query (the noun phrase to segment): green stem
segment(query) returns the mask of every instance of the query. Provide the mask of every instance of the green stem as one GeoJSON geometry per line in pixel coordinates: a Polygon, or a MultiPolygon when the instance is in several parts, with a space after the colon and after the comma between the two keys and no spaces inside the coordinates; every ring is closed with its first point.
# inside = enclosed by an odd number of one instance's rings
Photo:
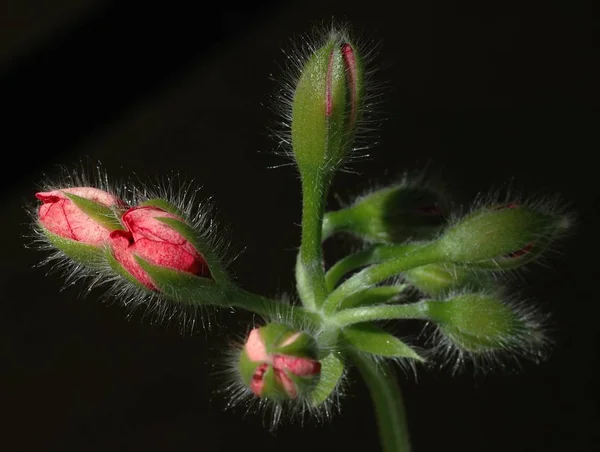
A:
{"type": "Polygon", "coordinates": [[[398,284],[399,285],[373,287],[359,292],[343,300],[339,310],[353,308],[358,306],[373,305],[396,302],[412,287],[408,284],[398,284]]]}
{"type": "Polygon", "coordinates": [[[357,367],[368,388],[375,409],[381,445],[383,452],[407,452],[411,450],[404,406],[400,388],[389,366],[384,363],[374,361],[356,352],[348,352],[357,367]]]}
{"type": "Polygon", "coordinates": [[[311,312],[300,306],[294,306],[283,302],[259,295],[238,288],[226,294],[230,306],[239,308],[250,311],[267,318],[280,318],[291,325],[297,328],[306,328],[307,326],[319,328],[321,323],[319,316],[311,312]]]}
{"type": "Polygon", "coordinates": [[[425,301],[415,303],[395,305],[364,306],[343,310],[330,317],[330,321],[341,328],[354,324],[371,321],[397,319],[428,319],[428,313],[429,303],[425,301]]]}
{"type": "Polygon", "coordinates": [[[422,245],[374,245],[359,252],[350,255],[340,260],[329,269],[325,276],[328,290],[332,292],[343,276],[361,267],[382,262],[382,261],[395,258],[421,246],[422,245]]]}
{"type": "Polygon", "coordinates": [[[325,302],[324,309],[325,313],[330,314],[339,309],[345,299],[358,292],[371,287],[406,270],[436,262],[441,258],[435,243],[420,246],[414,249],[408,250],[403,256],[397,257],[369,267],[352,276],[331,292],[325,302]]]}
{"type": "Polygon", "coordinates": [[[302,231],[301,244],[296,269],[296,277],[299,295],[303,303],[308,309],[315,311],[321,306],[328,294],[325,282],[322,251],[322,225],[325,206],[325,199],[330,178],[319,168],[313,171],[303,171],[302,178],[303,203],[302,208],[302,231]]]}

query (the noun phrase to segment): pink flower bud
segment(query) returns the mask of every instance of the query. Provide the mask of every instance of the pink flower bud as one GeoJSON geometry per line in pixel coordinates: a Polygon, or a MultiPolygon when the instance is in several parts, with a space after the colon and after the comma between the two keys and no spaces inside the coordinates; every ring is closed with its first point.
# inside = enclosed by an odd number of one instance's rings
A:
{"type": "Polygon", "coordinates": [[[111,208],[115,206],[122,206],[123,202],[111,194],[102,190],[90,187],[75,187],[59,190],[36,193],[36,197],[43,202],[38,211],[38,218],[41,225],[49,232],[61,237],[94,246],[100,246],[108,241],[110,231],[106,224],[93,217],[79,207],[67,195],[73,195],[104,207],[111,208]]]}
{"type": "Polygon", "coordinates": [[[298,397],[299,393],[309,391],[321,371],[321,364],[317,361],[314,340],[305,333],[301,332],[295,332],[282,324],[270,324],[263,327],[252,329],[243,350],[240,363],[241,373],[244,377],[252,392],[258,396],[270,398],[280,398],[283,394],[286,398],[293,399],[298,397]]]}
{"type": "Polygon", "coordinates": [[[114,258],[130,274],[139,282],[151,290],[158,290],[149,275],[140,265],[134,257],[138,256],[151,264],[193,274],[198,276],[211,277],[208,266],[204,258],[184,236],[172,227],[164,222],[160,221],[161,218],[178,220],[184,222],[181,218],[154,206],[133,207],[124,213],[121,220],[127,230],[115,230],[110,235],[110,243],[114,258]]]}

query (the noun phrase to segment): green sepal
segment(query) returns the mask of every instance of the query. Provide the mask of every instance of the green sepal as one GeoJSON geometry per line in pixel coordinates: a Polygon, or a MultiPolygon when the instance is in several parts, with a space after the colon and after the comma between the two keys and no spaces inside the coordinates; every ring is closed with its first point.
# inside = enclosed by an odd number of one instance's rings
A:
{"type": "Polygon", "coordinates": [[[124,228],[119,220],[119,216],[120,210],[116,207],[113,209],[104,205],[79,196],[72,193],[62,192],[73,204],[87,215],[109,231],[118,230],[123,230],[124,228]]]}
{"type": "Polygon", "coordinates": [[[181,217],[185,217],[185,215],[179,208],[174,205],[163,199],[155,198],[156,199],[151,199],[143,202],[138,205],[141,206],[146,206],[155,207],[177,216],[181,217]]]}
{"type": "MultiPolygon", "coordinates": [[[[314,338],[302,331],[295,340],[290,344],[284,346],[280,345],[276,347],[275,352],[283,355],[294,356],[316,360],[318,357],[318,346],[314,338]]],[[[286,339],[291,336],[289,334],[286,339]]]]}
{"type": "Polygon", "coordinates": [[[152,264],[138,256],[134,256],[137,262],[149,276],[161,294],[175,301],[190,304],[197,304],[221,306],[229,306],[230,304],[222,289],[213,280],[188,273],[152,264]]]}
{"type": "Polygon", "coordinates": [[[231,286],[231,282],[225,271],[221,266],[212,248],[211,243],[202,239],[200,235],[182,219],[178,219],[165,217],[156,217],[155,219],[167,225],[183,236],[189,242],[190,242],[203,258],[207,264],[212,278],[217,284],[231,286]]]}
{"type": "Polygon", "coordinates": [[[288,400],[289,398],[282,384],[277,381],[274,368],[272,366],[268,366],[263,378],[263,384],[262,388],[261,397],[270,399],[280,401],[288,400]]]}
{"type": "Polygon", "coordinates": [[[318,406],[325,402],[337,387],[344,373],[345,367],[340,352],[332,351],[320,360],[321,364],[321,371],[318,381],[310,393],[310,401],[313,406],[318,406]]]}
{"type": "Polygon", "coordinates": [[[344,328],[342,334],[346,342],[358,350],[376,355],[393,358],[407,358],[414,359],[421,362],[426,361],[419,354],[404,342],[380,328],[370,323],[361,323],[344,328]]]}
{"type": "Polygon", "coordinates": [[[248,386],[250,386],[252,378],[257,368],[263,363],[259,361],[252,361],[248,356],[245,350],[246,349],[242,349],[240,355],[238,363],[238,370],[243,382],[248,386]]]}
{"type": "Polygon", "coordinates": [[[270,323],[259,328],[259,334],[265,345],[266,350],[268,355],[275,354],[293,356],[312,359],[314,360],[318,359],[318,347],[316,341],[310,335],[305,332],[300,332],[284,324],[278,323],[270,323]],[[293,342],[286,345],[282,345],[293,335],[297,335],[293,342]]]}
{"type": "Polygon", "coordinates": [[[79,242],[59,236],[50,232],[42,225],[38,221],[38,225],[50,244],[62,252],[71,259],[77,262],[90,267],[97,267],[102,265],[104,261],[104,247],[98,247],[79,242]]]}

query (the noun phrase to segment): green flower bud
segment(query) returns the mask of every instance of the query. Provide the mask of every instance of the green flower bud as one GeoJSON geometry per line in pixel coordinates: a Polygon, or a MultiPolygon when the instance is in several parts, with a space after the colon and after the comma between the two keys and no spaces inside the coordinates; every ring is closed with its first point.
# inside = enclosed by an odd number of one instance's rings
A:
{"type": "Polygon", "coordinates": [[[531,316],[516,309],[505,303],[496,295],[483,293],[467,293],[444,301],[427,301],[427,305],[429,317],[437,323],[443,335],[461,350],[473,353],[504,350],[527,349],[543,344],[544,338],[537,322],[532,321],[531,316]]]}
{"type": "Polygon", "coordinates": [[[445,222],[447,207],[441,197],[435,192],[427,188],[402,184],[378,190],[360,198],[351,206],[337,211],[327,212],[324,218],[323,231],[324,239],[337,232],[348,232],[370,242],[391,243],[400,243],[409,239],[418,240],[430,239],[437,233],[445,222]]]}
{"type": "Polygon", "coordinates": [[[240,355],[239,362],[239,371],[244,383],[255,395],[276,400],[294,399],[310,393],[318,382],[322,366],[318,360],[318,347],[313,338],[304,332],[298,332],[283,324],[273,323],[262,327],[253,329],[250,333],[240,355]]]}
{"type": "Polygon", "coordinates": [[[417,288],[421,291],[432,296],[436,296],[463,287],[490,289],[493,287],[495,282],[493,276],[489,272],[485,272],[458,266],[439,264],[430,264],[405,271],[402,275],[409,283],[417,288]]]}
{"type": "Polygon", "coordinates": [[[341,32],[333,30],[324,45],[313,52],[306,62],[301,72],[292,100],[292,122],[291,129],[293,153],[301,173],[335,169],[344,158],[352,145],[357,122],[361,113],[364,87],[363,72],[361,60],[354,45],[341,32]]]}
{"type": "Polygon", "coordinates": [[[447,230],[437,243],[438,248],[444,255],[445,259],[452,262],[472,265],[483,268],[495,268],[500,269],[513,268],[528,262],[548,249],[551,244],[570,224],[565,216],[542,212],[525,205],[510,204],[500,207],[488,207],[480,209],[465,217],[447,230]]]}

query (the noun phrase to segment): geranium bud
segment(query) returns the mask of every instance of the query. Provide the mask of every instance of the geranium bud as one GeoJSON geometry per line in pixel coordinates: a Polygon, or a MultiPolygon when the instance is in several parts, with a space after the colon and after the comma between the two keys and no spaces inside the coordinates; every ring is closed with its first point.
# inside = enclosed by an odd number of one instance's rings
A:
{"type": "Polygon", "coordinates": [[[480,209],[465,217],[449,228],[436,244],[446,260],[457,263],[467,264],[483,268],[513,268],[523,264],[547,250],[553,241],[570,225],[565,216],[542,212],[528,206],[511,203],[504,206],[480,209]]]}
{"type": "Polygon", "coordinates": [[[402,273],[402,275],[409,283],[428,295],[435,296],[463,287],[477,288],[479,289],[492,288],[495,284],[495,280],[492,274],[484,271],[448,264],[429,264],[424,266],[413,268],[402,273]]]}
{"type": "Polygon", "coordinates": [[[115,261],[135,280],[149,289],[157,290],[156,286],[149,275],[140,264],[139,258],[153,265],[208,278],[210,278],[210,271],[204,258],[190,241],[178,230],[169,224],[169,220],[184,222],[181,218],[162,209],[152,206],[142,206],[129,209],[123,215],[121,220],[126,229],[114,231],[110,234],[110,247],[115,261]]]}
{"type": "Polygon", "coordinates": [[[118,218],[118,212],[124,207],[124,203],[112,194],[93,187],[73,187],[63,189],[36,193],[36,197],[43,203],[37,210],[37,222],[40,231],[52,246],[58,249],[71,259],[87,266],[96,266],[104,260],[103,246],[108,242],[110,231],[122,228],[118,218]]]}
{"type": "Polygon", "coordinates": [[[352,146],[356,125],[362,111],[364,84],[361,60],[354,45],[339,31],[333,30],[325,44],[313,52],[303,67],[294,93],[292,105],[292,144],[294,156],[301,172],[334,169],[341,161],[352,146]]]}
{"type": "Polygon", "coordinates": [[[321,365],[318,360],[318,350],[314,339],[306,333],[296,331],[282,324],[273,323],[252,330],[240,354],[239,367],[243,381],[255,395],[276,400],[293,399],[308,393],[314,388],[320,375],[321,365]]]}
{"type": "Polygon", "coordinates": [[[429,317],[438,324],[442,332],[450,341],[463,350],[474,353],[506,349],[507,350],[526,347],[531,347],[542,344],[543,336],[538,325],[525,315],[504,302],[497,295],[486,293],[467,293],[442,301],[426,301],[429,317]]]}
{"type": "Polygon", "coordinates": [[[38,221],[45,230],[59,237],[94,246],[102,246],[108,239],[109,233],[118,222],[111,208],[123,206],[122,202],[112,194],[92,187],[74,187],[47,192],[39,192],[34,196],[43,202],[38,211],[38,221]]]}
{"type": "Polygon", "coordinates": [[[380,189],[359,198],[349,207],[335,211],[327,212],[324,218],[323,229],[324,239],[338,232],[347,232],[369,242],[390,243],[402,243],[409,239],[416,240],[430,239],[439,231],[445,222],[448,211],[446,203],[439,194],[430,189],[416,186],[397,185],[380,189]]]}

